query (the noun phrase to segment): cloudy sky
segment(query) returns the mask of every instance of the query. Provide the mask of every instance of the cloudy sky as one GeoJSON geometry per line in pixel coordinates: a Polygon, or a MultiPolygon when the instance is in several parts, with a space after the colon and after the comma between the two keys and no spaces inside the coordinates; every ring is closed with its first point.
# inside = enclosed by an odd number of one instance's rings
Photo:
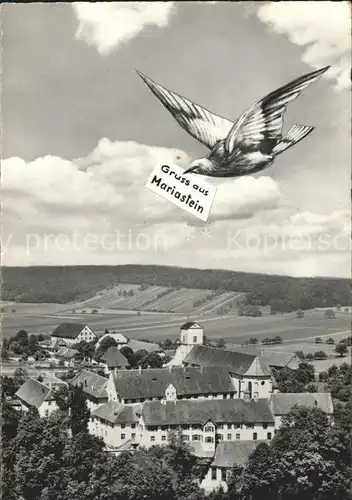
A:
{"type": "Polygon", "coordinates": [[[2,261],[4,265],[52,265],[149,263],[307,276],[349,276],[350,194],[350,40],[349,8],[346,2],[302,2],[268,3],[164,3],[8,4],[3,5],[2,132],[2,261]],[[209,220],[205,223],[149,191],[145,186],[152,169],[162,161],[186,166],[190,160],[206,154],[206,148],[185,133],[156,99],[135,73],[138,69],[163,85],[230,119],[234,119],[256,100],[278,87],[303,74],[329,64],[332,69],[293,103],[285,116],[285,129],[295,122],[317,127],[308,138],[278,158],[275,165],[255,175],[237,179],[209,180],[218,188],[209,220]]]}

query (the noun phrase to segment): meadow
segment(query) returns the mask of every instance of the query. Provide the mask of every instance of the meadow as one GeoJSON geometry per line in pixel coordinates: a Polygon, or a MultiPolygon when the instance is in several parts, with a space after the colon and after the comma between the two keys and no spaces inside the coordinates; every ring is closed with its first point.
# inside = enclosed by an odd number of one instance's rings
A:
{"type": "Polygon", "coordinates": [[[106,309],[95,314],[78,312],[72,313],[72,305],[52,304],[18,304],[4,304],[5,311],[2,315],[2,335],[6,337],[16,334],[18,330],[24,329],[30,334],[51,334],[57,325],[63,322],[73,322],[89,324],[98,333],[102,333],[106,328],[112,331],[124,333],[127,337],[138,339],[146,338],[155,341],[167,338],[174,340],[178,338],[181,325],[186,321],[193,320],[201,324],[207,337],[214,340],[222,338],[228,343],[241,344],[254,335],[260,343],[264,338],[279,335],[285,343],[294,343],[298,346],[293,350],[300,350],[299,342],[312,342],[317,336],[324,337],[332,336],[336,342],[342,338],[347,336],[350,331],[350,315],[345,313],[336,313],[336,319],[325,319],[323,311],[306,311],[304,318],[298,319],[294,313],[289,313],[273,315],[264,315],[260,317],[246,317],[230,314],[219,316],[216,312],[205,314],[198,313],[188,314],[141,312],[139,316],[136,311],[127,311],[106,309]],[[12,313],[13,307],[17,311],[12,313]]]}

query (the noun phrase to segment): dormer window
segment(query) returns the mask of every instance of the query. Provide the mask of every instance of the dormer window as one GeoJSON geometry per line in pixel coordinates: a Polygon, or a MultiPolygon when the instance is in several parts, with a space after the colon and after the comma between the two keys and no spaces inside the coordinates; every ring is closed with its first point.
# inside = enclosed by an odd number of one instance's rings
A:
{"type": "Polygon", "coordinates": [[[214,432],[214,427],[211,425],[207,425],[204,430],[204,432],[214,432]]]}

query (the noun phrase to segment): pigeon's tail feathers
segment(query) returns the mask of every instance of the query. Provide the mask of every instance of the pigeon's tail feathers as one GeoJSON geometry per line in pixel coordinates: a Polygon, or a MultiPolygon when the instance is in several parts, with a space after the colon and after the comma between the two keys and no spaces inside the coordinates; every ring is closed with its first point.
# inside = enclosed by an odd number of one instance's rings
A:
{"type": "Polygon", "coordinates": [[[276,155],[281,153],[296,144],[311,133],[315,128],[311,126],[299,125],[293,125],[286,134],[281,140],[273,149],[273,153],[276,155]]]}

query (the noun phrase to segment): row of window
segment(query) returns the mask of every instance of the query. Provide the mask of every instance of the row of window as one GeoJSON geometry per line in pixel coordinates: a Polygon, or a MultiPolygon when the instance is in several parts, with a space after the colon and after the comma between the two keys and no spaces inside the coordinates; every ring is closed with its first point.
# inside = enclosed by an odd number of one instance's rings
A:
{"type": "MultiPolygon", "coordinates": [[[[228,430],[245,428],[250,429],[254,429],[254,424],[249,423],[247,424],[218,424],[216,427],[217,430],[221,430],[226,429],[228,430]]],[[[177,427],[175,426],[148,426],[146,430],[153,432],[160,430],[164,431],[173,430],[177,427]]],[[[194,424],[192,425],[184,424],[180,426],[182,430],[200,430],[204,427],[200,424],[194,424]]],[[[210,425],[206,425],[204,428],[204,432],[208,433],[209,432],[214,432],[215,430],[214,426],[210,425]]],[[[268,426],[273,426],[274,424],[263,423],[262,425],[263,429],[267,429],[268,426]]],[[[255,424],[258,425],[260,424],[255,424]]]]}
{"type": "MultiPolygon", "coordinates": [[[[110,427],[119,428],[120,426],[122,430],[123,429],[126,428],[126,424],[125,423],[117,424],[113,424],[110,422],[105,421],[105,420],[95,416],[96,417],[91,417],[91,421],[93,422],[97,421],[101,423],[110,427]]],[[[137,425],[136,423],[130,423],[132,424],[127,424],[127,428],[136,429],[137,425]]]]}
{"type": "MultiPolygon", "coordinates": [[[[192,437],[192,441],[203,441],[203,436],[195,434],[195,435],[190,436],[192,437]]],[[[214,438],[210,436],[206,436],[204,440],[205,443],[214,443],[214,438]]],[[[222,441],[225,439],[224,438],[223,434],[216,434],[215,439],[218,441],[222,441]]],[[[189,441],[191,440],[189,435],[183,435],[182,438],[185,441],[189,441]]],[[[240,441],[241,437],[240,433],[235,433],[235,439],[240,441]]],[[[228,441],[232,441],[233,437],[233,435],[231,434],[227,434],[227,439],[228,441]]],[[[272,433],[268,431],[267,435],[267,439],[270,440],[272,439],[272,433]]],[[[254,432],[253,435],[253,440],[257,440],[258,438],[258,433],[254,432]]],[[[155,442],[155,436],[150,436],[150,440],[151,442],[155,442]]],[[[162,441],[165,441],[164,436],[162,436],[162,441]]]]}
{"type": "MultiPolygon", "coordinates": [[[[121,441],[125,440],[126,439],[126,435],[125,433],[121,433],[120,437],[121,441]]],[[[136,434],[132,432],[131,437],[132,440],[136,438],[136,434]]],[[[96,428],[96,431],[98,434],[100,430],[102,432],[100,433],[104,433],[104,431],[101,429],[96,428]]],[[[107,431],[105,430],[105,436],[107,436],[107,431]]]]}

